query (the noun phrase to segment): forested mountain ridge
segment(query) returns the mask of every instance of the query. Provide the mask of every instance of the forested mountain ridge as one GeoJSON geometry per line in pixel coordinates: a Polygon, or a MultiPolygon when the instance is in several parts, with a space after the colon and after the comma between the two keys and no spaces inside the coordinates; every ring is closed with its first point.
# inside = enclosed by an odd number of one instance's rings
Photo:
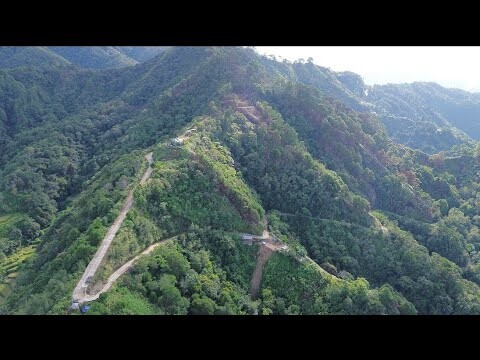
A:
{"type": "Polygon", "coordinates": [[[60,65],[67,65],[71,63],[68,60],[57,54],[46,47],[19,47],[0,47],[0,68],[11,68],[25,66],[37,66],[60,65]]]}
{"type": "Polygon", "coordinates": [[[166,47],[138,46],[105,46],[101,47],[89,46],[61,46],[39,47],[19,46],[17,47],[0,47],[0,68],[12,68],[26,66],[36,66],[65,65],[71,64],[79,66],[83,68],[100,69],[109,68],[118,68],[126,66],[131,66],[146,61],[156,56],[163,51],[166,47]]]}
{"type": "Polygon", "coordinates": [[[0,127],[2,159],[0,165],[0,272],[5,279],[19,270],[15,286],[0,310],[5,313],[60,314],[70,306],[72,291],[118,212],[128,191],[134,189],[134,205],[120,229],[92,286],[152,244],[176,235],[177,241],[159,247],[143,258],[91,307],[91,314],[457,314],[480,313],[480,260],[477,254],[480,242],[477,184],[478,155],[468,140],[463,155],[450,158],[440,154],[430,156],[392,141],[377,115],[365,111],[370,107],[362,102],[362,83],[354,75],[329,73],[327,82],[318,81],[314,65],[277,63],[244,48],[171,48],[141,64],[112,70],[90,70],[58,66],[2,70],[0,85],[2,95],[0,127]],[[258,300],[249,297],[250,281],[256,261],[257,247],[243,244],[240,232],[260,233],[264,227],[290,247],[288,252],[275,254],[266,262],[258,300]],[[143,156],[153,150],[152,179],[142,187],[136,185],[147,165],[143,156]],[[13,265],[32,243],[36,253],[22,265],[13,265]],[[183,138],[182,146],[171,146],[173,137],[183,138]],[[294,67],[303,80],[291,77],[294,67]],[[334,88],[316,84],[329,84],[332,78],[334,88]]]}
{"type": "Polygon", "coordinates": [[[327,68],[315,65],[311,60],[307,62],[278,62],[270,57],[262,57],[262,61],[270,72],[292,80],[298,81],[315,87],[342,102],[353,109],[362,112],[375,112],[386,127],[389,135],[398,142],[431,154],[436,152],[448,150],[455,145],[473,145],[472,139],[478,140],[480,132],[477,126],[479,116],[480,94],[472,93],[457,89],[448,89],[433,83],[418,82],[410,84],[395,84],[367,86],[360,76],[351,72],[335,72],[327,68]]]}
{"type": "Polygon", "coordinates": [[[118,46],[114,48],[131,58],[135,60],[139,63],[143,62],[155,57],[163,51],[169,47],[153,46],[118,46]]]}

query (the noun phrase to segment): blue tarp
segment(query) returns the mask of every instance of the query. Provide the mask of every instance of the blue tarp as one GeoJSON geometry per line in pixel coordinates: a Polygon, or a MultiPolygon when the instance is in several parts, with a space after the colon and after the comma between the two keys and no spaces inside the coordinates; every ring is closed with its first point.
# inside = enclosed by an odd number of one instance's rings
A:
{"type": "Polygon", "coordinates": [[[89,305],[85,305],[80,308],[82,309],[80,309],[82,314],[86,313],[90,308],[90,307],[89,305]]]}

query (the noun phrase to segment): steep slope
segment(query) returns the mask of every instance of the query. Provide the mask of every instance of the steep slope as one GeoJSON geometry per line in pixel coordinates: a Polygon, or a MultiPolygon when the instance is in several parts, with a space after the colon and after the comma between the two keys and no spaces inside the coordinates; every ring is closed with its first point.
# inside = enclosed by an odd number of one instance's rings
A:
{"type": "Polygon", "coordinates": [[[323,97],[318,91],[300,84],[287,84],[273,87],[271,91],[267,92],[267,98],[284,117],[287,122],[296,130],[312,154],[326,164],[328,168],[337,172],[352,190],[366,197],[374,207],[410,214],[427,220],[432,218],[432,214],[428,209],[431,205],[429,199],[424,197],[413,189],[409,189],[401,195],[402,201],[397,205],[386,202],[387,195],[408,184],[399,177],[401,170],[396,162],[395,150],[401,151],[399,146],[388,139],[383,127],[375,117],[369,114],[356,113],[339,102],[323,97]],[[390,181],[393,175],[396,181],[390,181]]]}
{"type": "Polygon", "coordinates": [[[73,70],[17,70],[2,73],[1,87],[3,103],[1,104],[0,141],[1,156],[0,161],[0,192],[2,213],[21,212],[27,214],[30,220],[20,227],[22,243],[27,244],[39,233],[37,227],[45,227],[52,219],[56,211],[69,196],[79,191],[82,182],[94,174],[98,167],[97,161],[105,163],[109,158],[95,159],[96,147],[101,145],[98,139],[122,118],[112,114],[113,109],[122,112],[122,116],[128,116],[128,111],[122,110],[122,103],[118,101],[109,104],[109,99],[115,95],[116,88],[113,83],[87,73],[78,73],[73,70]],[[102,100],[106,102],[89,111],[82,107],[102,100]],[[96,77],[95,85],[89,81],[96,77]]]}
{"type": "Polygon", "coordinates": [[[119,68],[133,65],[144,62],[153,58],[163,52],[168,47],[154,46],[118,46],[114,47],[110,46],[67,46],[33,47],[24,46],[12,47],[2,46],[0,49],[0,68],[13,68],[31,66],[38,66],[42,67],[55,66],[65,66],[73,64],[83,68],[97,69],[114,68],[119,68]]]}
{"type": "MultiPolygon", "coordinates": [[[[433,131],[439,139],[437,143],[433,143],[429,153],[433,150],[446,150],[451,143],[448,137],[454,135],[458,140],[468,141],[464,134],[476,140],[480,139],[480,129],[478,123],[480,112],[480,94],[471,93],[457,89],[448,89],[434,83],[414,83],[412,84],[402,84],[378,86],[374,86],[369,93],[369,101],[377,105],[381,112],[391,114],[389,118],[382,114],[385,119],[386,125],[398,132],[408,124],[408,119],[425,124],[425,133],[433,131]]],[[[410,136],[415,142],[415,137],[428,136],[418,131],[417,127],[408,126],[403,131],[402,136],[410,136]]],[[[460,143],[456,140],[455,144],[460,143]]]]}
{"type": "MultiPolygon", "coordinates": [[[[82,189],[82,183],[94,175],[97,170],[122,154],[154,144],[158,139],[181,127],[188,119],[184,116],[181,121],[177,112],[175,121],[170,114],[183,107],[182,101],[189,101],[188,95],[171,106],[166,105],[166,112],[154,111],[154,96],[150,98],[150,104],[139,104],[137,92],[130,90],[140,88],[137,81],[143,86],[150,83],[156,87],[158,93],[186,77],[191,70],[190,65],[184,68],[181,62],[177,62],[178,54],[173,50],[165,62],[172,67],[163,79],[156,76],[155,69],[162,64],[162,60],[137,67],[103,72],[70,68],[18,69],[0,72],[0,89],[3,101],[0,105],[0,175],[0,211],[2,216],[18,212],[28,215],[30,220],[17,230],[22,231],[21,242],[26,245],[38,235],[38,227],[43,228],[52,220],[57,210],[63,208],[69,196],[77,195],[82,189]],[[155,126],[149,132],[149,126],[155,126]]],[[[15,249],[6,244],[0,251],[10,248],[7,253],[15,249]]],[[[184,56],[190,63],[194,64],[189,56],[184,56]]],[[[187,49],[179,49],[180,54],[187,49]]],[[[19,242],[11,238],[11,242],[19,242]]],[[[198,53],[198,49],[191,50],[198,53]]]]}
{"type": "Polygon", "coordinates": [[[428,83],[398,84],[367,86],[359,75],[351,72],[335,72],[309,62],[305,63],[298,62],[290,63],[286,61],[279,63],[268,57],[261,57],[262,62],[270,73],[281,77],[285,79],[297,81],[317,88],[329,96],[333,97],[355,110],[363,112],[375,112],[384,124],[390,136],[398,142],[431,154],[440,151],[449,149],[453,146],[463,144],[472,145],[472,139],[477,139],[480,135],[480,130],[477,126],[479,95],[456,89],[446,89],[436,84],[428,83]]]}
{"type": "MultiPolygon", "coordinates": [[[[92,313],[228,314],[345,313],[354,314],[389,313],[452,314],[480,312],[478,277],[478,239],[474,206],[476,199],[474,153],[455,159],[427,155],[390,141],[377,116],[356,112],[332,97],[348,84],[351,102],[361,98],[361,84],[349,74],[340,74],[331,93],[326,93],[285,76],[291,65],[266,62],[248,48],[171,48],[141,65],[115,70],[93,71],[74,68],[4,72],[6,91],[11,99],[34,99],[40,109],[48,109],[56,118],[34,117],[32,124],[17,115],[22,104],[5,103],[9,118],[5,149],[14,156],[2,159],[2,216],[13,219],[15,213],[27,214],[38,225],[35,237],[21,231],[26,240],[41,237],[34,257],[21,269],[18,280],[1,311],[8,313],[64,313],[70,304],[72,291],[116,216],[129,191],[148,167],[142,156],[153,149],[155,161],[151,181],[134,192],[133,206],[114,238],[92,286],[101,285],[116,270],[156,242],[177,235],[177,239],[144,257],[92,306],[92,313]],[[242,243],[241,232],[261,233],[266,223],[277,238],[289,245],[290,253],[276,254],[266,261],[257,301],[250,299],[249,293],[257,249],[242,243]],[[10,88],[24,95],[12,97],[10,88]],[[454,243],[442,234],[453,234],[454,243]]],[[[6,239],[13,244],[18,231],[6,239]]]]}
{"type": "MultiPolygon", "coordinates": [[[[268,290],[262,290],[262,300],[253,303],[248,297],[249,279],[253,270],[255,249],[250,249],[241,243],[238,231],[257,231],[264,212],[255,196],[242,180],[240,174],[232,166],[231,156],[226,148],[208,139],[208,132],[199,130],[199,134],[189,138],[183,147],[177,148],[159,144],[155,154],[156,163],[152,181],[136,193],[136,206],[129,223],[125,224],[116,242],[121,247],[112,249],[110,260],[114,269],[122,251],[128,256],[173,233],[186,232],[175,245],[166,245],[154,251],[152,256],[142,258],[131,274],[125,276],[120,285],[99,298],[99,302],[93,304],[92,313],[228,314],[283,313],[320,313],[320,308],[312,308],[309,303],[276,308],[268,297],[268,290]],[[124,294],[118,300],[118,292],[124,294]]],[[[91,214],[85,210],[76,216],[89,197],[98,197],[106,188],[104,180],[109,181],[104,168],[87,193],[81,195],[66,212],[62,222],[52,226],[61,238],[68,233],[68,240],[61,243],[47,235],[41,245],[38,258],[27,268],[9,300],[18,306],[17,313],[63,313],[68,306],[74,282],[89,256],[93,255],[94,247],[103,235],[107,219],[100,213],[91,214]],[[87,227],[77,228],[79,218],[87,227]],[[53,260],[44,260],[53,255],[53,260]],[[42,275],[37,274],[40,267],[42,275]],[[52,253],[52,246],[57,247],[52,253]]],[[[340,284],[356,306],[344,313],[399,313],[415,312],[414,307],[393,290],[387,290],[389,301],[379,300],[377,289],[370,289],[366,281],[335,280],[318,270],[307,276],[316,283],[308,292],[315,298],[327,296],[322,302],[327,308],[323,312],[334,312],[341,307],[341,301],[327,294],[340,284]],[[358,291],[367,291],[366,297],[355,295],[358,291]]],[[[117,181],[114,194],[125,194],[125,190],[121,192],[117,181]]],[[[195,124],[200,129],[204,121],[208,124],[211,120],[206,119],[195,124]]],[[[281,294],[276,301],[281,304],[286,294],[281,294]]],[[[291,266],[309,269],[309,264],[291,266]]],[[[126,160],[122,159],[115,164],[115,169],[126,160]]],[[[105,207],[99,211],[109,211],[105,207]]],[[[110,210],[108,218],[113,218],[110,210]]]]}
{"type": "Polygon", "coordinates": [[[135,65],[139,62],[131,58],[123,52],[111,46],[104,46],[100,47],[96,46],[51,46],[49,49],[72,63],[84,68],[91,68],[95,69],[106,68],[117,68],[125,66],[135,65]]]}
{"type": "Polygon", "coordinates": [[[260,60],[268,71],[273,75],[279,76],[287,80],[299,82],[312,86],[320,90],[326,94],[339,100],[354,110],[364,110],[368,109],[369,104],[362,102],[365,86],[360,77],[361,85],[349,86],[345,83],[346,77],[342,77],[342,73],[337,73],[329,69],[314,64],[310,61],[306,63],[297,62],[291,63],[287,61],[279,62],[272,58],[261,56],[260,60]]]}
{"type": "Polygon", "coordinates": [[[140,63],[148,60],[155,57],[162,52],[167,49],[167,47],[157,46],[116,46],[115,49],[140,63]]]}
{"type": "Polygon", "coordinates": [[[0,46],[0,68],[10,68],[30,66],[66,65],[68,65],[69,61],[45,47],[25,47],[21,46],[15,47],[0,46]]]}

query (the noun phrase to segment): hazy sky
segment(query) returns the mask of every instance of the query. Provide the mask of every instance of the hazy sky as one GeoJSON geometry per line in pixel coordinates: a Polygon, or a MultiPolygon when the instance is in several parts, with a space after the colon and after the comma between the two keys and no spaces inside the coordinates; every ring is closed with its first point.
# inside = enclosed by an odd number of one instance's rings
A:
{"type": "Polygon", "coordinates": [[[329,68],[335,71],[352,71],[361,75],[367,84],[403,83],[417,81],[434,81],[446,87],[455,87],[471,91],[480,91],[480,47],[256,47],[258,52],[262,54],[274,54],[277,58],[281,57],[291,61],[302,58],[306,60],[311,56],[315,64],[329,68]]]}

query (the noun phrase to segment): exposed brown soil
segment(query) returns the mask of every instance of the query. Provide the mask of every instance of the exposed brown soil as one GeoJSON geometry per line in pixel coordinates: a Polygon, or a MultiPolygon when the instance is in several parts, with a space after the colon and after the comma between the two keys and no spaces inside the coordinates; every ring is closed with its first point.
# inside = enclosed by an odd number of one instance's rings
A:
{"type": "Polygon", "coordinates": [[[241,113],[251,122],[258,125],[261,122],[271,123],[271,119],[263,114],[256,106],[249,104],[247,100],[242,99],[237,96],[232,96],[224,100],[224,104],[228,106],[232,106],[236,110],[241,113]]]}
{"type": "Polygon", "coordinates": [[[266,246],[260,245],[260,247],[257,256],[257,260],[255,269],[252,277],[251,284],[251,294],[253,300],[257,299],[258,295],[260,289],[264,265],[273,253],[273,250],[266,246]]]}

